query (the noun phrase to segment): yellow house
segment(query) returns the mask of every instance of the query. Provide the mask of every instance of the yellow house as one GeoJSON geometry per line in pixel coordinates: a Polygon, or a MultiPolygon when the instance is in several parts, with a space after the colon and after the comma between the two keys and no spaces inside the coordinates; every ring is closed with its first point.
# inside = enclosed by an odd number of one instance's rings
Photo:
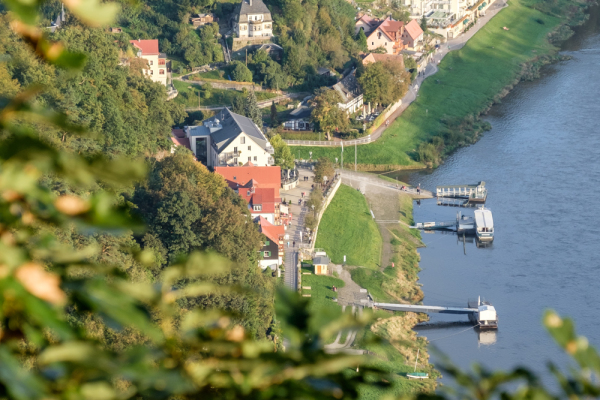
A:
{"type": "Polygon", "coordinates": [[[328,265],[330,264],[330,260],[328,257],[324,256],[318,256],[313,259],[313,264],[315,269],[314,272],[317,275],[328,275],[328,265]]]}

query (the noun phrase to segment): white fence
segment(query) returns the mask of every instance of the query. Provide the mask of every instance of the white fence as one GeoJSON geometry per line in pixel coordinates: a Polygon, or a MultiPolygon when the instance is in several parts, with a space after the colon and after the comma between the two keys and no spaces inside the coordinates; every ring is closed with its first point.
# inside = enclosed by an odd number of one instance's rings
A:
{"type": "Polygon", "coordinates": [[[284,142],[289,145],[300,146],[311,146],[334,147],[341,147],[342,143],[346,146],[351,146],[357,144],[369,144],[372,140],[370,135],[361,138],[349,140],[337,141],[316,141],[294,140],[288,140],[284,139],[284,142]]]}

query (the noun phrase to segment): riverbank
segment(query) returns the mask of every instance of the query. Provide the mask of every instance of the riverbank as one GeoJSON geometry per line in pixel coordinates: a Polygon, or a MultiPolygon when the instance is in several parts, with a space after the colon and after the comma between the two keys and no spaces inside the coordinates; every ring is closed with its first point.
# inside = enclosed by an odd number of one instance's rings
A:
{"type": "MultiPolygon", "coordinates": [[[[411,104],[401,117],[394,121],[377,142],[357,147],[357,157],[360,170],[381,171],[437,164],[443,156],[455,149],[475,142],[483,130],[490,128],[478,119],[479,115],[487,111],[494,102],[499,102],[523,77],[532,78],[541,64],[548,62],[558,49],[548,40],[552,33],[556,40],[566,38],[565,28],[560,28],[566,22],[565,17],[558,16],[558,11],[570,7],[581,8],[584,3],[559,1],[552,5],[557,9],[547,9],[545,4],[531,0],[510,0],[508,5],[491,20],[461,49],[450,52],[441,62],[438,73],[424,81],[416,101],[411,104]]],[[[333,159],[340,156],[340,148],[304,147],[293,147],[292,152],[302,158],[309,158],[309,151],[315,159],[324,156],[333,159]]],[[[343,156],[347,162],[355,159],[354,147],[345,147],[343,156]]]]}
{"type": "MultiPolygon", "coordinates": [[[[317,247],[323,248],[336,264],[343,262],[343,254],[348,255],[344,273],[350,272],[351,281],[368,290],[376,301],[407,302],[419,302],[423,296],[418,280],[418,258],[417,247],[422,245],[419,236],[411,233],[407,226],[412,222],[412,198],[408,195],[381,185],[379,177],[372,177],[373,185],[364,182],[358,183],[343,177],[343,183],[323,216],[317,238],[317,247]],[[398,223],[376,223],[376,221],[393,221],[399,219],[398,223]],[[375,219],[371,216],[370,210],[374,211],[375,219]]],[[[387,391],[372,385],[365,385],[361,392],[361,399],[377,399],[386,394],[396,397],[407,394],[421,392],[431,392],[435,389],[437,373],[428,362],[427,339],[418,338],[413,329],[416,324],[422,321],[423,317],[412,313],[392,313],[380,310],[375,312],[376,319],[371,325],[358,332],[351,348],[368,350],[372,357],[372,365],[388,370],[398,376],[387,391]],[[417,370],[429,373],[432,378],[424,381],[413,381],[406,378],[405,373],[413,371],[417,350],[421,351],[417,370]],[[376,336],[378,343],[371,342],[376,336]]]]}

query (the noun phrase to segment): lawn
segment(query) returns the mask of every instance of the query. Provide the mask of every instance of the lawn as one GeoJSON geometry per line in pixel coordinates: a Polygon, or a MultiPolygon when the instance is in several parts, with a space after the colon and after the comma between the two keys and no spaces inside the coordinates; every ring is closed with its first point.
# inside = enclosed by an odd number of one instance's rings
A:
{"type": "Polygon", "coordinates": [[[302,275],[302,287],[310,286],[311,290],[303,289],[302,294],[311,294],[311,309],[316,310],[330,309],[332,311],[341,313],[341,307],[332,300],[338,296],[333,290],[333,286],[342,287],[345,285],[343,280],[332,276],[320,275],[315,275],[313,264],[306,262],[302,262],[302,273],[311,272],[311,275],[302,275]]]}
{"type": "Polygon", "coordinates": [[[379,267],[382,247],[382,239],[376,224],[372,218],[367,202],[361,193],[349,186],[341,185],[325,212],[321,220],[315,247],[324,249],[334,264],[342,264],[344,255],[348,256],[345,264],[361,266],[374,269],[379,267]]]}
{"type": "MultiPolygon", "coordinates": [[[[419,256],[417,249],[422,244],[419,232],[404,225],[399,224],[395,225],[385,225],[390,231],[392,237],[391,242],[393,256],[389,259],[391,265],[386,265],[383,271],[364,268],[355,268],[350,271],[352,280],[362,287],[368,290],[376,301],[385,302],[394,302],[400,300],[415,302],[422,299],[423,293],[417,284],[419,268],[419,256]],[[395,263],[393,268],[391,264],[395,263]]],[[[406,224],[412,225],[413,221],[412,212],[412,199],[408,196],[399,196],[398,203],[399,219],[406,224]]]]}
{"type": "Polygon", "coordinates": [[[223,80],[228,81],[230,80],[225,76],[225,72],[221,70],[211,70],[213,71],[209,71],[195,74],[192,76],[194,77],[198,76],[201,80],[202,79],[223,80]]]}
{"type": "MultiPolygon", "coordinates": [[[[503,89],[512,83],[521,70],[522,64],[538,56],[552,52],[556,49],[547,41],[547,35],[559,22],[559,18],[550,16],[524,6],[521,0],[511,0],[508,7],[502,10],[477,33],[462,49],[450,52],[443,60],[436,75],[425,80],[419,92],[419,96],[397,120],[393,122],[377,142],[366,145],[358,146],[358,160],[359,164],[406,166],[414,165],[414,151],[419,144],[442,132],[444,125],[441,120],[448,117],[462,120],[466,116],[477,114],[486,108],[503,89]],[[510,31],[502,30],[505,25],[510,31]]],[[[295,147],[291,150],[302,158],[309,158],[308,152],[313,151],[313,158],[327,156],[332,160],[340,154],[340,148],[308,147],[295,147]]],[[[345,160],[354,159],[354,147],[346,147],[344,151],[345,160]]]]}
{"type": "MultiPolygon", "coordinates": [[[[243,92],[235,90],[212,89],[210,98],[205,98],[198,92],[202,93],[201,85],[194,83],[174,80],[173,83],[179,94],[175,99],[175,101],[188,107],[209,106],[231,106],[232,102],[235,97],[242,97],[244,96],[243,92]]],[[[260,92],[255,92],[258,101],[266,100],[277,96],[276,94],[265,92],[260,92]]]]}

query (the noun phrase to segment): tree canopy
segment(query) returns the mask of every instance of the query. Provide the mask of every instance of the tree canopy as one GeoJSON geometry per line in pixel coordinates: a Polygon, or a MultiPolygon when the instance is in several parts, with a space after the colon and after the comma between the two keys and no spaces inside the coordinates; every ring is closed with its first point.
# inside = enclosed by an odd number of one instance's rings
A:
{"type": "Polygon", "coordinates": [[[357,79],[362,89],[365,101],[377,104],[387,105],[395,102],[404,96],[408,89],[410,82],[410,74],[404,70],[403,62],[388,60],[389,61],[371,63],[366,66],[357,79]]]}
{"type": "Polygon", "coordinates": [[[293,169],[295,165],[294,158],[288,145],[283,140],[280,135],[275,135],[269,140],[274,149],[274,156],[275,164],[279,166],[283,169],[293,169]]]}
{"type": "Polygon", "coordinates": [[[337,128],[340,129],[345,129],[348,124],[348,117],[346,113],[338,107],[338,104],[341,100],[340,96],[335,90],[327,88],[322,88],[317,91],[315,96],[311,101],[314,108],[311,114],[311,121],[317,124],[320,130],[325,131],[329,137],[331,131],[337,128]]]}

